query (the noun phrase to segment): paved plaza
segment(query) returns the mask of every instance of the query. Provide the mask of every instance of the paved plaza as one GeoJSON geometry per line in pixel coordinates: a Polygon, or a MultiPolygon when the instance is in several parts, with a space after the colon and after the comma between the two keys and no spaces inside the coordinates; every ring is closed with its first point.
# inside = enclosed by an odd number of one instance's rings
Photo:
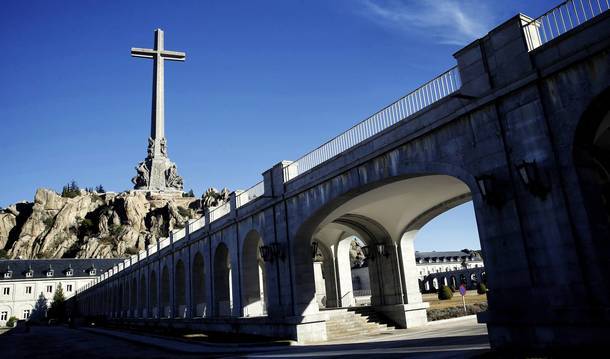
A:
{"type": "Polygon", "coordinates": [[[29,333],[7,333],[0,335],[0,345],[3,349],[3,357],[12,358],[165,358],[215,357],[220,358],[238,357],[259,358],[336,358],[340,357],[429,358],[452,358],[475,357],[490,351],[485,325],[477,324],[474,317],[463,319],[431,324],[415,329],[398,330],[393,334],[382,338],[368,339],[364,338],[354,339],[355,343],[342,342],[326,343],[322,345],[295,345],[288,348],[284,346],[212,345],[200,343],[188,343],[178,340],[131,334],[116,331],[103,333],[86,329],[71,329],[64,327],[33,327],[29,333]]]}

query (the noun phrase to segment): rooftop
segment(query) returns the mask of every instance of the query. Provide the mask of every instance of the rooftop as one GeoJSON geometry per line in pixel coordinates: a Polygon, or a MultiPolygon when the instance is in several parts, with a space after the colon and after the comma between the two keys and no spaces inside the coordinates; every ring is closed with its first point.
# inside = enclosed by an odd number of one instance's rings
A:
{"type": "Polygon", "coordinates": [[[124,259],[15,259],[13,260],[0,260],[0,281],[7,280],[45,278],[54,277],[54,278],[99,276],[114,266],[124,261],[124,259]]]}

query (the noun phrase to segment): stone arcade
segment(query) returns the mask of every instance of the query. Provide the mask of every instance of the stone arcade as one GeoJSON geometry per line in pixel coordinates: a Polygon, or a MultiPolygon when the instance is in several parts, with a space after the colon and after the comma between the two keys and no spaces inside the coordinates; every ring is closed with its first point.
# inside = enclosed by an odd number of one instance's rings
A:
{"type": "MultiPolygon", "coordinates": [[[[485,316],[492,348],[536,348],[606,344],[610,331],[610,267],[608,263],[610,215],[610,155],[610,12],[605,12],[552,39],[539,37],[546,18],[533,20],[525,15],[515,16],[456,53],[457,67],[433,80],[297,161],[280,163],[263,173],[263,181],[248,191],[232,193],[230,203],[207,213],[205,217],[125,261],[79,295],[81,312],[139,325],[182,327],[272,335],[309,342],[327,339],[326,321],[330,311],[318,309],[313,272],[312,243],[338,256],[345,252],[344,239],[356,236],[372,248],[375,259],[369,267],[373,309],[390,317],[403,328],[425,324],[427,311],[420,295],[414,245],[419,230],[434,217],[459,204],[473,200],[489,289],[489,309],[485,316]]],[[[342,283],[350,278],[341,264],[336,275],[337,305],[342,307],[342,283]]]]}

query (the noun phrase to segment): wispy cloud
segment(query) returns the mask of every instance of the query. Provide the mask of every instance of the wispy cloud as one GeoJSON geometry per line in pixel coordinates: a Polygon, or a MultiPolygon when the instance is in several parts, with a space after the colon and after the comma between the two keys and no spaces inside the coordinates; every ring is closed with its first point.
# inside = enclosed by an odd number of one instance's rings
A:
{"type": "Polygon", "coordinates": [[[361,0],[363,15],[378,24],[387,28],[406,32],[420,36],[428,36],[431,40],[441,44],[464,45],[483,35],[490,30],[498,20],[498,14],[494,14],[491,8],[482,1],[464,0],[361,0]]]}

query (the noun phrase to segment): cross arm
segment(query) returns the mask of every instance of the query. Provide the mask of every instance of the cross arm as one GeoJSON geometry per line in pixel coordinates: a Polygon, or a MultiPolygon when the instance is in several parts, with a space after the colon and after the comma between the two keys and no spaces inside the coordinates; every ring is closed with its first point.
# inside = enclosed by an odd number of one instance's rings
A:
{"type": "Polygon", "coordinates": [[[152,58],[156,55],[156,51],[151,49],[135,48],[131,48],[131,54],[133,57],[152,58]]]}
{"type": "Polygon", "coordinates": [[[183,52],[169,51],[165,50],[160,53],[162,57],[168,60],[179,61],[185,61],[186,54],[183,52]]]}

